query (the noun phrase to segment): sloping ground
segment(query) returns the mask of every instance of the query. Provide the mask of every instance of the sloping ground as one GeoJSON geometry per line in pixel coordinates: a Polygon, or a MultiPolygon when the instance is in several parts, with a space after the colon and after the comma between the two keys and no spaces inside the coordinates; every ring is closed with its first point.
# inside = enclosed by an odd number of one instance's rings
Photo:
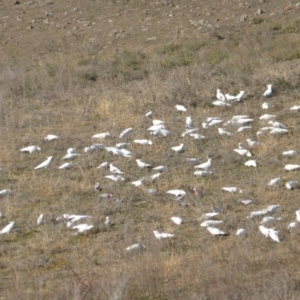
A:
{"type": "Polygon", "coordinates": [[[0,209],[3,215],[0,228],[15,220],[15,227],[11,233],[0,236],[0,273],[1,279],[0,296],[7,299],[299,299],[299,228],[287,229],[289,223],[296,220],[295,211],[299,209],[299,189],[289,190],[283,185],[290,180],[300,181],[299,171],[286,172],[283,167],[289,163],[299,164],[299,157],[282,157],[281,152],[295,148],[299,153],[298,112],[288,110],[294,105],[300,105],[299,46],[299,5],[278,1],[247,3],[236,1],[165,1],[128,1],[24,2],[2,1],[1,22],[0,130],[1,138],[0,167],[0,190],[8,188],[12,194],[1,198],[0,209]],[[201,123],[214,116],[226,121],[235,115],[247,115],[254,120],[250,131],[237,133],[237,126],[222,127],[235,134],[230,137],[219,136],[216,126],[205,130],[201,123]],[[272,204],[281,206],[273,216],[282,218],[264,226],[278,229],[280,244],[266,238],[258,230],[262,218],[248,219],[250,212],[263,209],[272,204]],[[62,222],[55,220],[64,213],[91,215],[94,228],[85,234],[77,235],[62,222]],[[139,158],[154,166],[165,165],[169,169],[154,182],[144,180],[144,188],[155,188],[158,194],[151,196],[142,188],[134,187],[131,182],[152,175],[155,171],[139,169],[135,161],[139,158]],[[258,119],[266,112],[277,116],[276,120],[286,125],[290,132],[286,135],[257,137],[256,132],[268,123],[258,119]],[[203,213],[212,211],[212,206],[219,206],[223,212],[215,219],[224,221],[219,227],[230,236],[213,236],[201,225],[203,213]],[[110,147],[122,141],[130,143],[126,148],[134,153],[134,158],[121,157],[100,149],[86,154],[84,148],[98,142],[110,147]],[[258,168],[244,167],[246,159],[234,152],[240,142],[246,143],[247,138],[259,139],[262,145],[251,150],[258,168]],[[245,89],[244,101],[225,108],[213,106],[217,87],[233,95],[245,89]],[[147,130],[153,123],[143,115],[149,110],[153,110],[154,118],[163,120],[172,134],[166,138],[151,136],[147,130]],[[187,163],[186,158],[195,156],[203,163],[208,155],[212,159],[211,176],[198,178],[194,175],[194,165],[187,163]],[[110,162],[124,172],[125,182],[114,182],[104,177],[110,174],[108,169],[96,169],[104,161],[110,162]],[[204,140],[194,140],[191,136],[182,137],[185,127],[185,118],[190,115],[204,140]],[[81,155],[73,161],[73,169],[58,170],[69,147],[74,147],[81,155]],[[165,193],[171,189],[184,189],[187,194],[183,201],[191,206],[186,208],[179,206],[172,196],[165,193]],[[168,240],[156,240],[152,230],[174,233],[175,237],[168,240]],[[53,163],[45,170],[33,170],[47,156],[54,156],[53,163]],[[145,252],[126,252],[125,248],[138,242],[146,246],[145,252]],[[20,153],[20,148],[36,144],[43,150],[30,154],[20,153]],[[244,193],[228,194],[220,189],[225,186],[238,186],[244,193]],[[268,83],[273,83],[274,95],[268,100],[262,96],[268,83]],[[286,177],[278,187],[268,187],[267,182],[278,176],[286,177]],[[153,146],[137,145],[133,139],[151,138],[153,146]],[[111,135],[104,140],[91,139],[94,134],[108,131],[111,135]],[[169,221],[172,216],[182,216],[184,224],[178,226],[169,221]],[[49,133],[59,135],[59,140],[48,142],[43,139],[49,133]],[[184,142],[184,153],[176,153],[170,148],[184,142]],[[188,110],[185,114],[175,110],[175,104],[184,104],[188,110]],[[120,133],[131,126],[134,130],[127,137],[119,138],[120,133]],[[45,223],[37,227],[36,220],[40,213],[45,214],[45,223]],[[235,236],[237,228],[246,228],[246,237],[235,236]],[[253,203],[247,207],[241,204],[239,199],[252,199],[253,203]],[[96,181],[104,188],[100,193],[93,190],[96,181]],[[105,216],[111,216],[112,226],[104,226],[105,216]],[[269,102],[269,111],[263,111],[260,104],[269,102]],[[114,198],[102,199],[101,193],[111,193],[114,198]],[[194,186],[199,190],[200,197],[193,194],[194,186]]]}

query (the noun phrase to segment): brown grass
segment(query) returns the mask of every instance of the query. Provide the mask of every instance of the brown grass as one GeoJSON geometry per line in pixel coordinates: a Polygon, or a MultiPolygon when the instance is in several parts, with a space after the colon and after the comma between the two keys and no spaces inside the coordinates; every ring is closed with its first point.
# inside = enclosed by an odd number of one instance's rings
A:
{"type": "MultiPolygon", "coordinates": [[[[47,4],[40,1],[16,5],[4,0],[1,22],[0,123],[0,168],[0,189],[9,188],[13,193],[1,199],[0,210],[4,216],[0,220],[0,228],[15,220],[16,226],[12,233],[0,236],[0,296],[4,299],[253,299],[299,299],[299,227],[290,232],[286,226],[295,219],[295,210],[299,209],[297,190],[289,191],[282,185],[273,189],[266,184],[273,178],[284,175],[285,180],[300,180],[298,172],[286,172],[283,168],[286,163],[299,163],[298,158],[281,157],[282,151],[290,149],[299,150],[298,113],[289,111],[290,106],[299,105],[299,6],[284,12],[285,1],[252,4],[248,9],[234,2],[204,1],[201,5],[191,1],[97,1],[78,1],[70,6],[67,2],[47,4]],[[217,116],[226,120],[237,114],[246,114],[255,119],[251,131],[240,133],[228,138],[218,135],[217,127],[204,130],[201,123],[208,117],[217,116]],[[262,113],[263,91],[268,83],[274,83],[275,96],[269,99],[270,113],[291,130],[288,135],[256,137],[257,130],[268,123],[257,120],[262,113]],[[280,204],[282,208],[274,215],[283,219],[267,225],[279,230],[281,244],[263,237],[258,228],[261,219],[247,219],[251,211],[263,209],[270,204],[280,204]],[[92,214],[94,227],[88,234],[78,235],[55,219],[63,213],[92,214]],[[140,158],[154,166],[165,165],[169,170],[161,175],[155,184],[145,180],[144,187],[158,189],[157,195],[151,196],[141,188],[136,188],[129,183],[154,172],[137,168],[135,158],[140,158]],[[221,207],[222,213],[217,219],[224,221],[220,228],[231,234],[226,237],[212,237],[200,224],[202,214],[211,210],[213,205],[221,207]],[[131,159],[115,156],[103,150],[84,153],[83,148],[97,142],[112,146],[123,140],[130,143],[128,148],[136,155],[131,159]],[[245,90],[245,101],[226,109],[211,106],[217,87],[232,94],[245,90]],[[246,143],[247,138],[259,139],[263,145],[251,151],[258,164],[256,169],[244,167],[246,159],[233,152],[239,142],[246,143]],[[174,104],[185,104],[199,131],[207,139],[197,141],[187,136],[182,139],[187,114],[175,111],[174,104]],[[147,129],[152,122],[143,116],[150,109],[156,118],[163,120],[172,133],[168,138],[157,138],[149,135],[147,129]],[[208,155],[213,161],[211,177],[195,178],[193,165],[186,162],[186,157],[197,157],[203,163],[208,155]],[[95,168],[104,161],[109,161],[125,172],[126,182],[116,183],[104,178],[110,171],[95,168]],[[74,168],[66,171],[57,169],[68,147],[75,147],[82,155],[73,161],[74,168]],[[190,208],[182,208],[165,192],[170,189],[183,189],[188,193],[184,201],[190,204],[190,208]],[[155,229],[176,234],[174,239],[158,241],[151,232],[155,229]],[[128,254],[125,248],[138,241],[147,247],[145,251],[128,254]],[[55,157],[48,170],[33,170],[35,166],[51,155],[55,157]],[[104,193],[113,193],[114,199],[102,199],[94,190],[95,182],[100,182],[104,193]],[[18,151],[28,145],[39,145],[43,151],[27,155],[18,151]],[[239,186],[243,194],[231,194],[221,191],[222,186],[239,186]],[[148,147],[134,144],[132,139],[151,138],[154,145],[148,147]],[[112,136],[102,141],[92,140],[92,134],[109,131],[112,136]],[[186,223],[180,226],[171,223],[170,216],[181,216],[186,223]],[[185,153],[175,154],[170,147],[185,143],[185,153]],[[51,143],[42,139],[49,133],[56,134],[61,138],[51,143]],[[129,126],[133,128],[132,134],[121,140],[118,135],[129,126]],[[243,238],[235,236],[236,228],[245,228],[248,234],[243,238]],[[38,227],[35,222],[40,213],[45,214],[45,224],[38,227]],[[253,199],[253,205],[242,206],[238,199],[253,199]],[[107,229],[103,223],[108,214],[114,225],[107,229]],[[191,193],[195,186],[204,194],[198,199],[191,193]],[[245,12],[249,16],[245,22],[236,22],[245,12]],[[265,13],[260,17],[255,15],[260,5],[265,13]],[[201,18],[212,27],[201,24],[201,18]],[[154,35],[157,40],[145,41],[154,35]]],[[[227,126],[226,131],[235,132],[236,126],[227,126]]]]}

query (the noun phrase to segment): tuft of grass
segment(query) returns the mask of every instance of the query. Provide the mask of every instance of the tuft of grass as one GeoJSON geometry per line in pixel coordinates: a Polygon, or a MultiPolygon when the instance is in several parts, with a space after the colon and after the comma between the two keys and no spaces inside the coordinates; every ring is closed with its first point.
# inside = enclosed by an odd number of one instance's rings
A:
{"type": "Polygon", "coordinates": [[[263,23],[264,22],[264,18],[260,17],[254,17],[252,20],[252,24],[258,25],[259,24],[263,23]]]}

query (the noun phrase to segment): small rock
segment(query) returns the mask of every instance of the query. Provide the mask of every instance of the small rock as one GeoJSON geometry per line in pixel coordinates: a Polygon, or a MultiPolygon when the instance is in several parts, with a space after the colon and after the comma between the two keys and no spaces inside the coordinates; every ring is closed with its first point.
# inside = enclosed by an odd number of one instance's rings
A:
{"type": "Polygon", "coordinates": [[[292,5],[287,5],[283,8],[285,12],[286,11],[292,10],[292,5]]]}
{"type": "Polygon", "coordinates": [[[245,14],[241,16],[239,20],[242,21],[246,21],[247,19],[247,14],[245,14]]]}
{"type": "Polygon", "coordinates": [[[263,13],[263,10],[262,9],[258,9],[258,12],[257,10],[256,15],[259,15],[263,13]]]}
{"type": "Polygon", "coordinates": [[[154,35],[154,37],[150,37],[146,39],[146,43],[148,41],[155,41],[157,39],[154,35]]]}
{"type": "Polygon", "coordinates": [[[30,30],[34,28],[32,25],[31,25],[27,27],[27,30],[30,30]]]}
{"type": "Polygon", "coordinates": [[[119,34],[119,31],[115,30],[113,30],[110,32],[110,36],[119,34]]]}

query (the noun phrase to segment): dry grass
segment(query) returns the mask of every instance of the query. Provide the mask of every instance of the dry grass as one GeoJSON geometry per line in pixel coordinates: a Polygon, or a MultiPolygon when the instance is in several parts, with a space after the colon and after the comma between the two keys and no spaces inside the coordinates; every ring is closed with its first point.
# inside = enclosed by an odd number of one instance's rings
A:
{"type": "MultiPolygon", "coordinates": [[[[278,176],[285,176],[285,180],[300,180],[298,172],[287,173],[282,169],[286,163],[298,163],[298,158],[284,158],[279,154],[286,149],[299,149],[298,114],[288,109],[299,102],[299,6],[284,12],[285,2],[263,3],[264,15],[255,17],[258,3],[247,9],[237,1],[205,1],[201,6],[189,1],[173,1],[174,5],[161,1],[78,1],[71,7],[66,3],[45,4],[40,1],[27,4],[13,5],[11,1],[4,1],[2,19],[0,91],[0,137],[2,141],[0,155],[0,189],[9,188],[13,192],[10,196],[1,198],[0,210],[4,217],[0,219],[0,229],[13,220],[17,226],[10,235],[0,235],[0,296],[4,299],[243,299],[298,299],[300,294],[299,257],[299,227],[290,233],[286,226],[295,219],[295,210],[299,209],[298,190],[290,191],[283,186],[276,188],[266,187],[269,180],[278,176]],[[275,96],[268,101],[271,107],[268,112],[277,115],[277,120],[288,126],[290,133],[284,136],[265,136],[260,138],[263,145],[252,151],[258,164],[256,169],[244,167],[245,159],[232,151],[239,143],[256,137],[256,131],[267,123],[259,120],[265,85],[274,83],[275,96]],[[218,135],[216,127],[205,131],[201,124],[207,117],[218,116],[226,121],[236,114],[246,114],[255,119],[252,130],[226,138],[218,135]],[[120,142],[119,133],[130,126],[134,129],[132,134],[122,140],[130,142],[129,149],[136,154],[132,159],[114,156],[101,149],[87,154],[82,150],[96,141],[91,138],[93,134],[109,131],[111,136],[100,143],[110,146],[120,142]],[[278,228],[281,244],[276,243],[264,238],[258,230],[260,219],[247,220],[251,211],[262,209],[271,204],[281,204],[281,209],[274,215],[283,218],[269,226],[278,228]],[[55,219],[63,213],[88,214],[93,216],[94,227],[88,234],[74,236],[72,231],[55,219]],[[151,109],[156,119],[163,119],[172,133],[167,139],[152,137],[154,145],[147,147],[132,143],[133,139],[148,138],[146,131],[151,122],[143,116],[151,109]],[[165,165],[170,170],[162,174],[155,184],[145,180],[144,187],[158,189],[157,195],[151,196],[142,189],[133,187],[130,183],[154,172],[137,168],[135,158],[140,158],[154,166],[165,165]],[[221,206],[222,230],[231,234],[226,237],[213,237],[200,226],[202,213],[211,211],[212,206],[221,206]],[[245,101],[226,109],[211,106],[217,87],[234,94],[245,88],[245,101]],[[199,131],[207,139],[196,141],[187,136],[182,139],[186,115],[175,111],[174,104],[185,104],[199,131]],[[211,177],[195,178],[193,165],[186,164],[186,157],[195,157],[204,162],[209,155],[213,161],[211,177]],[[104,161],[109,161],[125,172],[125,182],[115,183],[103,177],[110,172],[95,168],[104,161]],[[68,147],[75,147],[82,155],[72,162],[74,169],[63,171],[57,169],[68,147]],[[186,201],[190,208],[181,208],[166,191],[177,188],[187,191],[186,201]],[[158,242],[152,233],[154,229],[175,233],[175,239],[158,242]],[[104,193],[112,193],[115,198],[102,200],[94,190],[94,183],[101,182],[104,193]],[[137,241],[146,246],[146,251],[128,254],[124,249],[137,241]],[[48,170],[32,170],[50,154],[55,158],[48,170]],[[41,152],[29,155],[19,153],[20,148],[35,144],[42,148],[41,152]],[[237,185],[244,194],[225,194],[220,187],[237,185]],[[182,141],[186,151],[180,155],[170,149],[182,141]],[[173,215],[182,217],[186,224],[178,226],[169,221],[173,215]],[[47,142],[42,138],[50,133],[57,134],[60,138],[53,142],[47,142]],[[242,198],[253,199],[253,206],[243,206],[237,201],[242,198]],[[246,238],[235,237],[236,228],[246,228],[246,238]],[[114,225],[107,229],[103,224],[106,215],[111,216],[114,225]],[[40,213],[45,213],[45,224],[37,227],[36,220],[40,213]],[[204,194],[198,199],[191,193],[195,186],[204,194]],[[236,22],[245,11],[248,16],[247,22],[236,22]],[[212,27],[202,25],[201,18],[212,27]],[[87,26],[75,20],[90,22],[87,26]],[[157,40],[145,41],[154,35],[157,40]],[[190,20],[198,22],[196,27],[190,20]]],[[[228,131],[235,132],[235,126],[228,126],[228,131]]]]}

